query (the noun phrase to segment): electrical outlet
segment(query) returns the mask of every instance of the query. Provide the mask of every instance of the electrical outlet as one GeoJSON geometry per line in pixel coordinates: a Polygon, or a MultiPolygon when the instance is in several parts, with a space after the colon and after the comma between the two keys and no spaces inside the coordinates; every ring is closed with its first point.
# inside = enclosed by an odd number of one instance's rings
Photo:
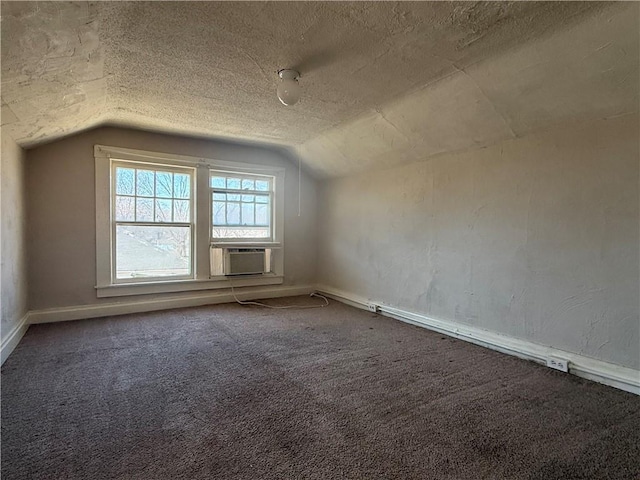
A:
{"type": "Polygon", "coordinates": [[[568,362],[567,360],[554,357],[548,357],[546,361],[547,366],[554,369],[565,372],[568,372],[568,362]]]}
{"type": "Polygon", "coordinates": [[[378,305],[374,303],[368,303],[367,306],[369,311],[375,313],[379,311],[379,305],[378,305]]]}

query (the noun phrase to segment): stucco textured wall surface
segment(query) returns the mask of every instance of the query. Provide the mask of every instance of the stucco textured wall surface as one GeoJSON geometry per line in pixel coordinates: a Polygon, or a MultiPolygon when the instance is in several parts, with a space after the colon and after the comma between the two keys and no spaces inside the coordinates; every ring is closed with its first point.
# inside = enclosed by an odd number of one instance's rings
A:
{"type": "Polygon", "coordinates": [[[2,132],[1,163],[0,171],[1,183],[1,270],[0,286],[1,296],[1,333],[3,341],[10,331],[22,318],[26,314],[27,308],[26,243],[25,239],[26,229],[26,210],[24,185],[25,151],[16,144],[6,132],[2,132]]]}
{"type": "MultiPolygon", "coordinates": [[[[286,167],[285,184],[285,285],[309,285],[315,281],[316,249],[316,182],[303,173],[301,186],[302,196],[301,208],[302,214],[298,217],[298,173],[296,164],[278,152],[250,145],[243,145],[151,133],[126,129],[106,127],[94,130],[28,151],[29,247],[30,264],[29,275],[29,308],[34,309],[94,304],[102,302],[113,303],[114,299],[96,299],[95,165],[93,149],[95,144],[123,147],[164,153],[197,156],[222,160],[286,167]]],[[[144,295],[145,299],[157,298],[152,295],[144,295]]],[[[125,301],[132,298],[122,297],[125,301]]]]}
{"type": "Polygon", "coordinates": [[[639,126],[637,114],[612,119],[578,124],[496,144],[491,147],[455,154],[445,154],[424,162],[329,181],[323,184],[320,195],[319,279],[320,283],[395,307],[504,334],[636,369],[640,368],[639,275],[639,126]]]}

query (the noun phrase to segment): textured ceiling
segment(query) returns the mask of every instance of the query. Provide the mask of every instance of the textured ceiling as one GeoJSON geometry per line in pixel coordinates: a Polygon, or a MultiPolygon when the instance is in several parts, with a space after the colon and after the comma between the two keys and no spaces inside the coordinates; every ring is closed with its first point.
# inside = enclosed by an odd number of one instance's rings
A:
{"type": "Polygon", "coordinates": [[[423,159],[433,154],[486,145],[564,121],[620,115],[638,110],[638,4],[606,4],[587,2],[305,2],[2,2],[2,126],[23,146],[28,147],[101,124],[118,124],[177,133],[232,138],[279,144],[295,148],[309,168],[321,176],[344,175],[364,169],[423,159]],[[302,100],[294,107],[282,107],[275,95],[277,68],[294,67],[301,71],[302,100]]]}

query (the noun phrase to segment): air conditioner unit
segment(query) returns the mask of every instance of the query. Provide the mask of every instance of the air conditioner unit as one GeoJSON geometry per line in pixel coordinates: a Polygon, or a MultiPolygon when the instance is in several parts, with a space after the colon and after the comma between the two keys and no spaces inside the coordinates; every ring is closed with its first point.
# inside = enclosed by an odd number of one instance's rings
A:
{"type": "Polygon", "coordinates": [[[224,255],[224,274],[228,276],[233,275],[260,274],[265,273],[267,270],[265,249],[247,248],[226,248],[224,255]]]}

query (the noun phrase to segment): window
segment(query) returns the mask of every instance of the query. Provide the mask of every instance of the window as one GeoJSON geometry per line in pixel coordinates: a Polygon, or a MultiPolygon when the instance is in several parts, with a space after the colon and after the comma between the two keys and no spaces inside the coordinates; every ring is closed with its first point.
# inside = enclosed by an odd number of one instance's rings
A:
{"type": "Polygon", "coordinates": [[[231,239],[239,241],[273,241],[272,229],[271,206],[273,202],[273,177],[238,174],[211,170],[212,219],[212,240],[220,242],[231,239]]]}
{"type": "Polygon", "coordinates": [[[112,177],[114,181],[112,199],[113,251],[114,281],[138,281],[162,277],[193,278],[193,264],[192,245],[193,231],[192,214],[193,208],[192,199],[193,169],[189,168],[162,167],[136,162],[112,161],[112,177]]]}
{"type": "Polygon", "coordinates": [[[229,288],[228,276],[247,264],[249,274],[234,278],[234,287],[283,284],[284,274],[283,234],[284,220],[284,168],[249,164],[96,145],[94,151],[96,166],[96,238],[97,296],[103,297],[222,288],[229,288]],[[259,274],[259,263],[264,258],[264,270],[259,274]]]}

